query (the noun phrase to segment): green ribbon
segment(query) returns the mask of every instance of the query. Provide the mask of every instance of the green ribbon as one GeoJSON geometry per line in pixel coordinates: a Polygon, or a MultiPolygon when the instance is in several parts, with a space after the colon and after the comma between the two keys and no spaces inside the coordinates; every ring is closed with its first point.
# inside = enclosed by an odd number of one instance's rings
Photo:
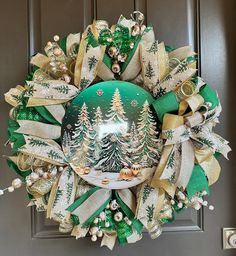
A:
{"type": "Polygon", "coordinates": [[[42,117],[51,124],[55,124],[60,125],[60,124],[52,115],[44,106],[36,106],[35,108],[42,117]]]}
{"type": "Polygon", "coordinates": [[[103,62],[111,71],[112,67],[112,63],[111,58],[106,54],[108,53],[104,53],[103,62]]]}
{"type": "Polygon", "coordinates": [[[165,113],[169,113],[177,111],[179,108],[179,104],[177,100],[177,98],[174,92],[170,91],[161,97],[155,100],[152,104],[153,107],[158,117],[161,122],[163,121],[163,116],[164,118],[165,113]]]}
{"type": "Polygon", "coordinates": [[[199,93],[204,99],[205,102],[210,102],[212,104],[211,109],[212,109],[219,105],[219,100],[214,90],[207,84],[203,86],[202,86],[199,93]]]}
{"type": "Polygon", "coordinates": [[[134,214],[130,208],[126,205],[120,197],[117,191],[115,191],[115,195],[118,203],[120,206],[122,210],[125,214],[131,221],[133,226],[136,230],[139,233],[137,234],[141,234],[142,233],[143,225],[138,219],[136,219],[134,214]]]}
{"type": "Polygon", "coordinates": [[[117,230],[117,238],[120,245],[124,245],[127,244],[127,237],[131,236],[133,232],[132,229],[132,227],[127,224],[123,219],[122,221],[121,221],[116,224],[117,230]]]}
{"type": "Polygon", "coordinates": [[[203,169],[202,168],[200,165],[195,165],[190,179],[186,189],[187,191],[188,196],[190,199],[198,192],[206,191],[209,195],[209,190],[208,181],[203,169]]]}
{"type": "MultiPolygon", "coordinates": [[[[95,192],[102,188],[96,187],[94,187],[88,191],[83,195],[67,208],[67,211],[72,212],[78,207],[85,201],[95,192]]],[[[103,211],[109,202],[111,198],[111,195],[93,214],[83,223],[82,224],[83,227],[87,227],[90,226],[93,221],[96,217],[97,216],[103,211]]],[[[79,224],[81,224],[79,220],[79,217],[73,214],[72,213],[71,217],[74,222],[78,225],[79,224]]]]}
{"type": "Polygon", "coordinates": [[[62,49],[65,54],[67,54],[66,49],[67,41],[67,37],[64,37],[59,40],[59,45],[61,49],[62,49]]]}
{"type": "Polygon", "coordinates": [[[129,52],[128,57],[124,63],[123,64],[121,68],[121,73],[123,73],[133,57],[134,54],[140,42],[142,37],[140,36],[139,36],[136,41],[132,50],[129,52]]]}
{"type": "MultiPolygon", "coordinates": [[[[120,244],[123,245],[127,243],[127,237],[128,237],[133,234],[132,227],[130,226],[123,220],[119,222],[114,222],[113,217],[114,219],[113,213],[109,213],[107,217],[107,221],[112,225],[108,228],[104,228],[108,230],[115,229],[116,229],[117,233],[117,237],[120,244]]],[[[114,195],[124,214],[131,220],[133,226],[139,235],[140,234],[142,233],[143,226],[141,222],[135,218],[135,216],[131,209],[126,205],[120,197],[118,192],[116,191],[115,190],[114,195]]],[[[82,227],[87,227],[91,225],[94,225],[93,222],[96,217],[105,209],[107,205],[110,201],[112,196],[112,193],[109,198],[90,216],[88,216],[88,219],[83,223],[80,223],[79,216],[75,215],[72,213],[71,216],[72,221],[77,225],[82,224],[82,227]]],[[[83,195],[67,208],[67,211],[72,212],[86,201],[91,195],[101,188],[97,187],[94,187],[88,191],[83,195]]],[[[92,201],[91,204],[93,203],[92,201]]]]}
{"type": "Polygon", "coordinates": [[[49,122],[55,124],[59,124],[52,116],[49,112],[45,107],[34,107],[36,108],[30,107],[20,106],[15,109],[15,115],[16,121],[12,119],[9,119],[7,133],[8,131],[8,137],[11,142],[13,142],[13,146],[12,149],[13,153],[16,153],[18,149],[19,148],[25,144],[25,141],[23,135],[19,133],[15,132],[20,126],[16,120],[21,120],[28,120],[32,121],[45,122],[45,123],[49,122]]]}
{"type": "Polygon", "coordinates": [[[17,153],[18,149],[19,148],[25,144],[25,141],[23,135],[15,132],[20,126],[19,125],[17,122],[9,118],[7,131],[9,140],[13,143],[12,150],[13,154],[17,153]]]}
{"type": "Polygon", "coordinates": [[[169,53],[174,50],[176,49],[171,46],[167,45],[165,45],[165,49],[167,53],[169,53]]]}
{"type": "Polygon", "coordinates": [[[36,110],[35,108],[31,107],[22,106],[18,106],[14,112],[16,121],[17,120],[29,120],[33,121],[44,122],[45,120],[36,110]]]}

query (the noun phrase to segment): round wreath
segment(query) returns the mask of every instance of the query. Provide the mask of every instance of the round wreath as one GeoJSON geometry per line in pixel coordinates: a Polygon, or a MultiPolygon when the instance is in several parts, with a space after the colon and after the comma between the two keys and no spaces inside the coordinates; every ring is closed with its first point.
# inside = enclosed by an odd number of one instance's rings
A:
{"type": "MultiPolygon", "coordinates": [[[[212,131],[217,122],[222,109],[217,94],[196,73],[197,54],[188,46],[175,49],[158,42],[154,37],[153,27],[143,25],[144,17],[141,12],[134,12],[129,20],[122,16],[110,29],[106,21],[99,20],[88,26],[83,34],[71,34],[61,39],[55,35],[53,42],[48,42],[44,49],[46,54],[38,53],[31,58],[32,71],[27,77],[25,83],[9,90],[5,95],[6,102],[13,106],[10,112],[8,135],[13,155],[8,157],[8,166],[22,177],[14,179],[11,186],[0,191],[2,195],[6,189],[11,192],[25,184],[31,203],[39,211],[46,211],[47,217],[59,222],[59,230],[79,238],[91,235],[91,240],[95,241],[101,237],[101,244],[112,249],[117,239],[120,244],[132,243],[141,239],[143,227],[147,229],[152,239],[161,235],[161,226],[174,220],[175,213],[189,207],[199,210],[203,206],[208,206],[208,202],[202,198],[209,193],[209,186],[216,182],[220,173],[220,167],[217,159],[219,154],[226,156],[230,149],[228,142],[212,131]]],[[[215,207],[209,205],[210,211],[215,207]]]]}

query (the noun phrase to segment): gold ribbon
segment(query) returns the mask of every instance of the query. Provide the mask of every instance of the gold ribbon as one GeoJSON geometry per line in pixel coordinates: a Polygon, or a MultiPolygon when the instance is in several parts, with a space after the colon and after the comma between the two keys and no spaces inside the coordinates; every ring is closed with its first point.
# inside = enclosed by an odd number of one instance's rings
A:
{"type": "Polygon", "coordinates": [[[105,51],[105,46],[98,45],[97,47],[92,47],[91,45],[88,49],[88,44],[86,39],[88,34],[88,31],[91,30],[91,31],[95,37],[96,38],[98,38],[99,32],[103,27],[104,29],[104,23],[99,21],[94,21],[93,24],[88,26],[86,30],[82,35],[82,38],[80,43],[79,50],[76,61],[74,73],[74,83],[80,90],[85,88],[90,85],[95,78],[101,65],[105,51]],[[96,63],[95,63],[93,68],[90,70],[88,66],[89,57],[94,58],[96,59],[96,63]],[[84,81],[87,81],[85,86],[84,81]]]}
{"type": "Polygon", "coordinates": [[[19,85],[17,85],[16,88],[11,88],[8,92],[4,94],[5,100],[7,103],[14,107],[16,107],[21,104],[20,97],[22,93],[25,89],[23,86],[19,85]]]}
{"type": "Polygon", "coordinates": [[[184,188],[186,187],[191,176],[194,164],[199,164],[204,170],[209,181],[209,185],[210,185],[216,182],[220,173],[220,167],[218,162],[214,156],[215,151],[219,152],[227,158],[227,153],[231,150],[227,142],[217,135],[211,132],[211,137],[207,136],[212,128],[212,123],[219,113],[220,109],[217,107],[214,111],[210,111],[213,116],[207,113],[194,112],[193,116],[183,118],[185,117],[169,114],[165,114],[163,122],[162,133],[162,138],[166,140],[160,161],[152,180],[151,186],[155,188],[161,188],[171,196],[174,196],[176,187],[180,187],[184,188]],[[205,146],[200,147],[195,144],[192,144],[191,139],[194,143],[198,142],[205,146]],[[209,147],[207,140],[205,143],[205,139],[211,139],[211,144],[209,147]],[[198,124],[202,124],[203,120],[207,123],[198,128],[198,124]],[[170,181],[171,174],[175,174],[174,180],[170,181]],[[170,168],[168,163],[171,159],[173,162],[170,168]],[[195,133],[195,128],[203,131],[195,133]],[[179,150],[181,145],[181,153],[179,157],[179,150]],[[188,124],[189,128],[184,125],[188,124]],[[190,118],[194,116],[194,118],[190,118]]]}
{"type": "Polygon", "coordinates": [[[36,55],[32,57],[30,62],[31,64],[36,66],[40,68],[42,68],[49,64],[50,60],[50,58],[40,53],[37,53],[36,55]]]}
{"type": "Polygon", "coordinates": [[[174,50],[169,53],[169,59],[179,59],[177,60],[181,61],[185,59],[190,56],[196,55],[196,54],[193,50],[191,46],[185,46],[178,48],[174,50]]]}
{"type": "Polygon", "coordinates": [[[179,115],[183,115],[189,107],[192,110],[187,114],[191,114],[195,112],[202,106],[204,102],[204,98],[200,95],[198,94],[196,94],[181,101],[179,107],[179,115]]]}

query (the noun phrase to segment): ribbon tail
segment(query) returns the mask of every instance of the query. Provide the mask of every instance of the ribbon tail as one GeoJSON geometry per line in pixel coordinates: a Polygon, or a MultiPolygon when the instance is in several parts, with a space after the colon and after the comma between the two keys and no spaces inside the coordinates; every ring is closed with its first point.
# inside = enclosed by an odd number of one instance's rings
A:
{"type": "Polygon", "coordinates": [[[111,191],[107,189],[103,189],[96,187],[92,189],[91,189],[78,199],[66,209],[74,216],[73,219],[76,220],[77,224],[81,224],[83,228],[84,227],[90,226],[90,225],[95,218],[100,212],[104,210],[104,209],[109,202],[111,198],[111,191]]]}
{"type": "Polygon", "coordinates": [[[61,127],[57,125],[47,124],[35,121],[25,120],[17,120],[17,121],[20,126],[15,132],[19,133],[24,134],[35,136],[45,139],[56,139],[60,138],[61,131],[61,127]]]}
{"type": "Polygon", "coordinates": [[[212,155],[212,156],[208,158],[208,159],[201,163],[200,164],[200,165],[204,171],[208,179],[209,186],[213,184],[218,180],[221,170],[221,168],[216,158],[212,155]]]}
{"type": "Polygon", "coordinates": [[[193,171],[195,154],[194,149],[192,144],[189,139],[188,141],[186,141],[182,142],[182,146],[181,163],[180,171],[175,185],[178,187],[182,187],[185,189],[188,184],[189,181],[193,171]]]}
{"type": "Polygon", "coordinates": [[[82,225],[75,225],[73,229],[72,228],[71,236],[75,236],[76,238],[76,239],[85,237],[87,234],[89,230],[89,227],[82,227],[82,225]]]}
{"type": "Polygon", "coordinates": [[[135,196],[133,194],[129,189],[122,189],[124,190],[119,190],[115,191],[115,193],[117,200],[118,203],[125,214],[132,222],[133,227],[134,227],[139,234],[141,234],[143,226],[139,220],[135,218],[136,204],[135,196]]]}
{"type": "Polygon", "coordinates": [[[101,248],[102,246],[106,246],[111,250],[113,250],[116,240],[117,236],[117,232],[115,231],[105,231],[104,234],[103,238],[101,242],[101,248]]]}

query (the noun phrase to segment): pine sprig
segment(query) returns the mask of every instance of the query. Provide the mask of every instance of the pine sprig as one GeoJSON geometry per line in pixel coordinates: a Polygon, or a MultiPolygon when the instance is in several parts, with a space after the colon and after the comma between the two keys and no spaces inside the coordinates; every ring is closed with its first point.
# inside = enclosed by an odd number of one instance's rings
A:
{"type": "Polygon", "coordinates": [[[167,74],[169,75],[166,75],[164,79],[163,78],[162,82],[166,82],[172,79],[172,75],[171,74],[167,74]]]}
{"type": "Polygon", "coordinates": [[[94,68],[98,61],[95,56],[90,57],[88,59],[88,63],[89,71],[90,71],[94,68]]]}
{"type": "Polygon", "coordinates": [[[156,97],[159,98],[165,95],[166,93],[166,88],[163,88],[159,86],[160,87],[156,87],[154,92],[156,97]]]}
{"type": "Polygon", "coordinates": [[[198,140],[209,147],[211,147],[211,149],[214,145],[214,143],[210,140],[206,138],[197,138],[198,140]]]}
{"type": "Polygon", "coordinates": [[[179,136],[186,138],[188,138],[190,136],[190,132],[187,130],[186,130],[179,136]]]}
{"type": "Polygon", "coordinates": [[[90,81],[91,80],[87,79],[85,77],[81,79],[80,84],[81,88],[83,89],[87,87],[89,85],[90,81]]]}
{"type": "Polygon", "coordinates": [[[149,78],[150,79],[155,76],[155,73],[150,61],[149,61],[145,71],[145,77],[149,78]]]}
{"type": "Polygon", "coordinates": [[[31,138],[30,137],[29,142],[30,140],[29,145],[33,147],[35,146],[39,146],[39,147],[43,146],[47,146],[49,145],[45,142],[41,140],[33,138],[31,138]]]}
{"type": "Polygon", "coordinates": [[[73,170],[70,168],[67,170],[67,179],[69,180],[72,175],[73,170]]]}
{"type": "Polygon", "coordinates": [[[36,88],[35,90],[33,85],[32,85],[28,87],[27,92],[28,97],[29,96],[33,96],[33,95],[36,90],[36,88]]]}
{"type": "Polygon", "coordinates": [[[45,82],[43,82],[42,81],[41,86],[45,88],[49,88],[50,86],[50,84],[45,82]]]}
{"type": "Polygon", "coordinates": [[[22,101],[22,96],[21,95],[17,95],[11,94],[12,98],[18,103],[16,104],[20,104],[22,101]]]}
{"type": "Polygon", "coordinates": [[[73,183],[67,183],[66,186],[66,196],[67,204],[71,203],[70,202],[72,192],[73,188],[73,183]]]}
{"type": "Polygon", "coordinates": [[[187,61],[184,61],[182,62],[177,66],[175,74],[182,73],[187,70],[187,65],[188,65],[187,61]]]}
{"type": "Polygon", "coordinates": [[[53,88],[56,90],[60,93],[64,94],[68,94],[71,89],[67,86],[65,85],[61,85],[53,88]]]}
{"type": "Polygon", "coordinates": [[[151,206],[147,206],[146,210],[147,214],[148,222],[151,222],[153,220],[154,212],[154,205],[152,204],[151,206]]]}
{"type": "Polygon", "coordinates": [[[50,150],[47,154],[49,158],[53,159],[54,160],[62,159],[62,158],[58,153],[53,150],[50,150]]]}
{"type": "Polygon", "coordinates": [[[58,188],[57,193],[56,191],[55,199],[53,203],[53,207],[55,207],[57,203],[58,203],[63,193],[63,190],[62,190],[58,188]]]}
{"type": "Polygon", "coordinates": [[[143,201],[143,205],[145,203],[150,194],[150,193],[155,189],[151,187],[147,184],[144,186],[142,199],[143,201]]]}
{"type": "Polygon", "coordinates": [[[155,41],[154,42],[148,50],[149,53],[154,53],[155,55],[158,51],[158,43],[159,42],[155,41]]]}
{"type": "Polygon", "coordinates": [[[174,167],[175,157],[174,152],[172,152],[169,157],[167,163],[167,168],[173,168],[174,167]]]}

